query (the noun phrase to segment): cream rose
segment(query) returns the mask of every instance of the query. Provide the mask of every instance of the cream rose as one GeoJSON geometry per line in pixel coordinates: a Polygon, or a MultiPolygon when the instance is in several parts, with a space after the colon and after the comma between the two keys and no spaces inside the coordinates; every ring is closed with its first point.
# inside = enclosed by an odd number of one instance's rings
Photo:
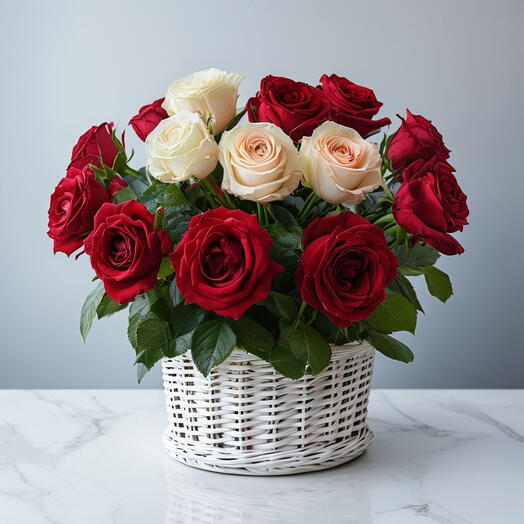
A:
{"type": "Polygon", "coordinates": [[[325,201],[332,203],[354,204],[364,200],[365,194],[374,190],[382,184],[381,167],[381,159],[376,145],[365,140],[353,129],[328,121],[316,128],[311,137],[303,137],[299,157],[304,174],[303,182],[325,201]]]}
{"type": "Polygon", "coordinates": [[[199,113],[206,124],[211,117],[214,134],[222,132],[236,114],[236,106],[239,86],[244,77],[240,75],[227,72],[212,68],[189,75],[172,83],[169,87],[162,106],[170,116],[185,110],[199,113]]]}
{"type": "Polygon", "coordinates": [[[298,161],[298,153],[291,139],[278,127],[270,123],[252,123],[236,127],[232,130],[224,133],[219,145],[219,157],[224,170],[222,185],[223,190],[244,199],[265,203],[283,199],[295,190],[300,182],[302,174],[298,161]]]}
{"type": "Polygon", "coordinates": [[[218,146],[204,123],[197,113],[182,111],[175,115],[161,121],[158,125],[147,137],[145,142],[146,146],[147,166],[150,174],[162,182],[173,183],[188,179],[192,177],[200,179],[204,178],[212,172],[218,162],[218,146]]]}

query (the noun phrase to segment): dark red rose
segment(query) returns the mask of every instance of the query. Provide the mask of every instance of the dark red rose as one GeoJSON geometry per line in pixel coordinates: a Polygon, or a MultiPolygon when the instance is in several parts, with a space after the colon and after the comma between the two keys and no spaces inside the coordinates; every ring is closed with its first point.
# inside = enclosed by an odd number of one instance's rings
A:
{"type": "Polygon", "coordinates": [[[301,82],[296,82],[290,79],[282,77],[268,76],[261,80],[260,90],[255,97],[249,99],[246,106],[250,122],[270,122],[278,126],[296,142],[304,136],[310,136],[313,130],[329,118],[329,106],[321,90],[301,82]]]}
{"type": "Polygon", "coordinates": [[[113,167],[115,158],[119,151],[112,138],[112,131],[115,124],[106,122],[97,126],[93,126],[85,133],[81,136],[72,151],[71,164],[80,167],[89,164],[93,164],[102,167],[102,163],[109,167],[113,167]]]}
{"type": "Polygon", "coordinates": [[[84,241],[85,252],[91,257],[91,264],[97,276],[103,281],[106,293],[119,304],[126,304],[138,295],[155,287],[157,280],[157,274],[163,257],[171,251],[172,243],[168,234],[163,229],[154,230],[154,214],[150,213],[144,205],[134,199],[120,204],[105,203],[95,216],[93,232],[84,241]]]}
{"type": "Polygon", "coordinates": [[[123,188],[128,186],[128,184],[122,177],[118,176],[114,176],[110,181],[108,185],[108,190],[112,198],[123,188]]]}
{"type": "Polygon", "coordinates": [[[140,108],[139,112],[129,122],[140,139],[144,141],[153,129],[164,119],[168,117],[167,112],[163,109],[161,105],[164,101],[164,97],[140,108]]]}
{"type": "Polygon", "coordinates": [[[51,196],[48,214],[49,218],[48,226],[49,226],[48,236],[54,240],[54,252],[63,252],[69,256],[83,245],[84,238],[93,229],[93,219],[96,213],[102,205],[110,200],[110,195],[103,185],[98,182],[90,169],[86,166],[82,169],[70,167],[66,177],[59,182],[51,196]]]}
{"type": "Polygon", "coordinates": [[[402,171],[410,164],[418,159],[429,160],[435,156],[440,160],[448,160],[450,152],[444,144],[442,136],[432,124],[431,121],[420,115],[413,115],[408,109],[406,118],[402,120],[401,126],[395,134],[391,142],[387,151],[387,157],[390,161],[394,169],[402,171]]]}
{"type": "Polygon", "coordinates": [[[271,259],[270,254],[272,240],[266,230],[261,227],[256,216],[248,214],[240,210],[232,210],[220,207],[205,212],[192,218],[189,224],[189,228],[176,249],[170,257],[176,276],[176,284],[188,303],[194,303],[206,310],[215,312],[220,315],[238,319],[255,303],[268,297],[273,278],[284,269],[271,259]]]}
{"type": "Polygon", "coordinates": [[[464,225],[468,224],[467,219],[469,212],[467,205],[467,198],[459,186],[453,173],[455,169],[446,162],[435,157],[428,161],[418,160],[414,162],[402,172],[402,182],[393,202],[393,213],[398,224],[414,235],[415,239],[425,242],[444,254],[449,255],[461,254],[465,249],[448,233],[462,230],[464,225]]]}
{"type": "Polygon", "coordinates": [[[384,118],[374,121],[373,118],[378,112],[383,104],[378,101],[373,91],[367,87],[361,86],[350,81],[346,78],[332,74],[331,76],[323,75],[320,80],[323,92],[329,104],[330,110],[330,119],[342,125],[352,128],[358,132],[361,136],[365,137],[375,132],[385,125],[391,124],[390,118],[384,118]]]}
{"type": "Polygon", "coordinates": [[[349,326],[352,322],[364,320],[369,317],[385,298],[386,287],[396,276],[398,260],[394,254],[388,247],[382,230],[353,212],[348,211],[337,215],[317,218],[310,223],[304,233],[304,251],[299,265],[296,271],[296,282],[302,299],[310,305],[326,315],[331,322],[340,328],[349,326]]]}

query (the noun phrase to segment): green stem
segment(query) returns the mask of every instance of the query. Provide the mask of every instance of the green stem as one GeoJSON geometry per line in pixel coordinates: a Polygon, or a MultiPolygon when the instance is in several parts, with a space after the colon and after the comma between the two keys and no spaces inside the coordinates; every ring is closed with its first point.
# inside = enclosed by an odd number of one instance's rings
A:
{"type": "MultiPolygon", "coordinates": [[[[227,203],[216,190],[213,185],[209,177],[200,180],[200,184],[209,203],[211,203],[208,196],[214,199],[220,205],[226,207],[230,207],[227,203]]],[[[218,206],[213,206],[216,207],[218,206]]]]}
{"type": "Polygon", "coordinates": [[[270,204],[269,203],[265,205],[263,205],[264,216],[265,220],[265,224],[267,225],[270,223],[271,219],[271,214],[269,208],[270,204]]]}
{"type": "Polygon", "coordinates": [[[216,202],[212,195],[206,190],[208,189],[203,188],[203,192],[206,199],[210,205],[212,209],[218,208],[220,204],[216,202]]]}
{"type": "Polygon", "coordinates": [[[305,202],[304,201],[304,206],[299,214],[298,219],[301,220],[305,218],[311,210],[321,199],[313,192],[307,197],[307,198],[305,202]]]}
{"type": "Polygon", "coordinates": [[[384,184],[382,187],[386,195],[392,200],[394,199],[394,195],[393,194],[387,185],[388,184],[384,184]]]}
{"type": "Polygon", "coordinates": [[[259,222],[263,227],[265,224],[265,216],[264,207],[258,201],[257,204],[257,213],[259,222]]]}
{"type": "Polygon", "coordinates": [[[302,302],[297,315],[291,327],[291,333],[294,333],[300,321],[300,319],[304,311],[307,306],[307,302],[303,301],[302,302]]]}
{"type": "Polygon", "coordinates": [[[140,176],[140,173],[127,165],[126,165],[122,168],[121,173],[122,174],[126,174],[132,176],[136,178],[140,176]]]}
{"type": "Polygon", "coordinates": [[[231,199],[229,194],[225,191],[224,192],[224,196],[226,201],[228,205],[231,209],[235,209],[236,207],[232,200],[231,199]]]}

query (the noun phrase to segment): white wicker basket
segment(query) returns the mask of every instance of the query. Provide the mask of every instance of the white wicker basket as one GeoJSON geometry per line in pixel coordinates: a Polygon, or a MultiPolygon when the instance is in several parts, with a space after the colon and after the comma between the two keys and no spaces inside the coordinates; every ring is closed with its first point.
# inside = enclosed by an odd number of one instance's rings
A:
{"type": "Polygon", "coordinates": [[[325,469],[345,463],[362,454],[370,445],[373,434],[366,424],[367,408],[375,349],[366,343],[334,346],[331,363],[322,373],[294,381],[277,373],[270,364],[241,350],[234,350],[230,357],[206,378],[195,367],[189,355],[164,360],[162,366],[168,416],[168,425],[164,438],[165,448],[170,456],[188,465],[213,471],[249,475],[281,475],[325,469]]]}

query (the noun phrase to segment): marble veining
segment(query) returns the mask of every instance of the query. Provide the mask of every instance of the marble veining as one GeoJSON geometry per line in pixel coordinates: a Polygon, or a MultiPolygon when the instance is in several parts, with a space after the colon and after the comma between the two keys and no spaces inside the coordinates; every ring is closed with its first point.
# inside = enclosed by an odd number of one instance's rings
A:
{"type": "Polygon", "coordinates": [[[0,392],[0,522],[8,524],[208,524],[325,523],[364,524],[368,523],[517,524],[524,522],[521,506],[524,495],[524,390],[373,390],[369,421],[376,434],[375,442],[365,456],[343,467],[311,474],[268,478],[230,476],[196,470],[171,461],[163,451],[161,439],[166,419],[161,390],[59,390],[24,391],[4,390],[0,392]]]}

